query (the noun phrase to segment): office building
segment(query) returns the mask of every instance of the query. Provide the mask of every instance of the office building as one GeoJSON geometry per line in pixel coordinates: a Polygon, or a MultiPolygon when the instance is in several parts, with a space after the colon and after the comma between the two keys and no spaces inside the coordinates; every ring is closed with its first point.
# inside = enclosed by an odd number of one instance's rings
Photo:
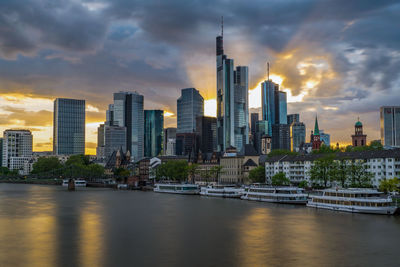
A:
{"type": "Polygon", "coordinates": [[[224,53],[223,46],[223,35],[222,34],[216,38],[216,65],[217,87],[217,150],[222,151],[231,146],[236,147],[239,151],[246,144],[249,142],[248,137],[249,132],[248,125],[248,67],[244,66],[238,66],[235,71],[233,59],[229,59],[224,53]]]}
{"type": "Polygon", "coordinates": [[[290,125],[294,122],[300,122],[299,114],[288,114],[287,117],[287,124],[290,125]]]}
{"type": "Polygon", "coordinates": [[[5,139],[1,138],[0,139],[0,166],[2,166],[3,158],[3,140],[5,139]]]}
{"type": "Polygon", "coordinates": [[[126,152],[130,151],[130,159],[133,161],[137,161],[143,158],[144,152],[144,113],[143,108],[144,96],[136,92],[119,92],[113,94],[114,101],[113,105],[109,107],[109,114],[112,114],[112,121],[110,117],[109,119],[114,126],[126,127],[126,152]]]}
{"type": "Polygon", "coordinates": [[[388,147],[400,147],[400,106],[384,106],[380,108],[380,118],[381,138],[381,142],[383,146],[388,147]]]}
{"type": "Polygon", "coordinates": [[[303,122],[293,121],[290,125],[290,139],[291,151],[299,152],[300,148],[301,147],[305,144],[306,140],[306,127],[304,123],[303,122]]]}
{"type": "Polygon", "coordinates": [[[198,142],[199,148],[202,153],[211,153],[215,151],[216,151],[217,147],[216,141],[217,131],[216,127],[217,123],[217,119],[215,117],[211,117],[201,116],[202,117],[197,117],[196,128],[196,133],[198,138],[198,142]]]}
{"type": "Polygon", "coordinates": [[[54,101],[53,140],[53,153],[57,155],[62,155],[85,154],[85,100],[70,99],[62,98],[58,98],[54,101]]]}
{"type": "MultiPolygon", "coordinates": [[[[2,166],[7,168],[11,170],[23,170],[25,165],[32,157],[32,150],[33,138],[31,132],[28,130],[5,130],[3,134],[2,157],[2,166]]],[[[26,173],[20,173],[23,174],[28,174],[26,173]]]]}
{"type": "Polygon", "coordinates": [[[290,150],[290,129],[288,124],[276,124],[272,125],[272,149],[275,150],[277,149],[290,150]]]}
{"type": "Polygon", "coordinates": [[[126,142],[127,138],[126,133],[127,132],[126,127],[114,126],[105,125],[104,130],[104,155],[105,159],[107,159],[111,156],[113,152],[118,150],[119,148],[122,152],[126,153],[126,142]]]}
{"type": "Polygon", "coordinates": [[[176,132],[177,128],[166,128],[165,130],[164,128],[163,147],[163,154],[168,156],[172,156],[175,155],[176,151],[176,132]]]}
{"type": "Polygon", "coordinates": [[[97,141],[96,154],[96,158],[99,160],[103,160],[105,159],[104,142],[104,128],[105,124],[100,124],[98,128],[97,129],[97,141]]]}
{"type": "Polygon", "coordinates": [[[194,133],[196,129],[196,117],[204,115],[204,98],[200,95],[199,91],[194,88],[186,88],[181,90],[181,95],[177,101],[177,133],[194,133]]]}
{"type": "Polygon", "coordinates": [[[362,123],[358,120],[355,124],[355,132],[353,136],[352,134],[352,145],[353,147],[366,146],[367,144],[367,139],[366,141],[367,135],[363,134],[363,127],[362,123]]]}
{"type": "Polygon", "coordinates": [[[188,156],[190,160],[194,160],[199,150],[198,142],[196,133],[177,133],[176,136],[176,156],[188,156]]]}
{"type": "MultiPolygon", "coordinates": [[[[250,124],[250,128],[252,140],[253,141],[257,130],[256,127],[257,120],[258,122],[259,120],[259,114],[257,113],[251,113],[250,124]]],[[[254,145],[254,142],[253,143],[254,145]]]]}
{"type": "Polygon", "coordinates": [[[163,146],[163,142],[164,112],[163,110],[145,110],[144,113],[144,157],[155,157],[162,153],[163,146]]]}
{"type": "Polygon", "coordinates": [[[323,132],[325,131],[321,129],[319,132],[320,134],[320,139],[323,144],[329,147],[331,145],[330,142],[330,134],[323,132]]]}
{"type": "Polygon", "coordinates": [[[264,81],[261,85],[262,112],[262,120],[266,121],[268,124],[268,135],[272,136],[272,125],[275,124],[279,124],[279,121],[276,120],[276,118],[279,118],[279,114],[277,116],[276,111],[279,113],[279,97],[276,101],[276,95],[278,95],[274,92],[279,92],[279,85],[274,83],[270,80],[266,81],[264,81]],[[276,107],[277,105],[278,109],[276,107]]]}

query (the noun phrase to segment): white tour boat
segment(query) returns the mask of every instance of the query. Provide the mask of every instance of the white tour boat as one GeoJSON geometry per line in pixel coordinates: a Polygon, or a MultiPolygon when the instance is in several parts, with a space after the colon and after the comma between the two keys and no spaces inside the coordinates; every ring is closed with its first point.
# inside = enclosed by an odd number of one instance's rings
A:
{"type": "Polygon", "coordinates": [[[165,184],[159,183],[161,184],[155,184],[154,191],[155,192],[162,193],[166,193],[185,194],[199,194],[200,189],[198,185],[194,184],[165,184]]]}
{"type": "Polygon", "coordinates": [[[356,188],[352,189],[329,189],[323,190],[323,195],[313,195],[306,205],[310,207],[340,211],[359,213],[383,214],[387,214],[389,215],[394,214],[397,209],[394,205],[390,196],[384,196],[383,193],[373,189],[361,189],[356,188]]]}
{"type": "MultiPolygon", "coordinates": [[[[83,179],[73,179],[75,184],[75,187],[86,187],[87,185],[86,181],[83,179]]],[[[68,187],[69,179],[64,179],[62,184],[63,185],[61,186],[68,187]]]]}
{"type": "Polygon", "coordinates": [[[242,188],[238,188],[234,186],[222,185],[208,185],[210,186],[201,187],[200,195],[207,196],[219,197],[232,198],[240,198],[245,190],[242,188]]]}
{"type": "Polygon", "coordinates": [[[250,186],[245,189],[242,198],[244,200],[249,200],[269,202],[275,203],[292,204],[306,204],[307,202],[308,195],[304,193],[304,189],[296,187],[284,187],[262,186],[250,186]]]}

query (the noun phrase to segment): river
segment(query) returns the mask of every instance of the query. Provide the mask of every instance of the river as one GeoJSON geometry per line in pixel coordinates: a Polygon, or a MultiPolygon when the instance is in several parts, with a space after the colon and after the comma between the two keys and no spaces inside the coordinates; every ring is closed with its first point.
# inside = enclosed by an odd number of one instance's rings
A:
{"type": "Polygon", "coordinates": [[[185,266],[399,266],[400,258],[400,217],[343,213],[307,208],[303,206],[281,205],[229,199],[163,194],[148,192],[85,188],[74,192],[69,192],[60,186],[51,186],[16,184],[0,184],[0,266],[185,266]]]}

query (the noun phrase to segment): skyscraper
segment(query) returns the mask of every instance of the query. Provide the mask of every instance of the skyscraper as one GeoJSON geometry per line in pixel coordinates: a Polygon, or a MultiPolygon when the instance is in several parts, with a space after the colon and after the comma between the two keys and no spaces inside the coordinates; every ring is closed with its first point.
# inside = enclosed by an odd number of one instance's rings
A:
{"type": "Polygon", "coordinates": [[[85,100],[81,100],[61,98],[57,98],[54,102],[53,139],[53,154],[60,155],[85,154],[85,100]]]}
{"type": "Polygon", "coordinates": [[[250,141],[253,145],[253,146],[257,151],[256,143],[255,145],[256,139],[256,131],[257,133],[256,124],[258,120],[259,122],[259,114],[257,113],[251,113],[250,124],[251,135],[251,139],[250,141]]]}
{"type": "Polygon", "coordinates": [[[287,124],[290,125],[294,122],[300,122],[300,119],[299,114],[288,114],[287,117],[287,124]]]}
{"type": "Polygon", "coordinates": [[[239,151],[248,142],[248,67],[244,66],[238,66],[234,71],[234,63],[233,59],[229,59],[224,53],[223,48],[223,34],[222,34],[216,38],[216,59],[217,93],[217,151],[224,151],[227,147],[232,146],[236,147],[239,151]]]}
{"type": "Polygon", "coordinates": [[[176,153],[176,132],[177,128],[170,128],[172,127],[164,129],[163,146],[163,154],[168,156],[175,155],[176,153]]]}
{"type": "Polygon", "coordinates": [[[321,142],[325,143],[323,144],[329,147],[330,145],[330,134],[323,132],[325,131],[321,129],[319,132],[320,134],[320,138],[321,142]]]}
{"type": "Polygon", "coordinates": [[[153,157],[157,156],[161,153],[163,146],[163,134],[164,120],[163,116],[164,112],[163,110],[145,110],[144,113],[144,157],[153,157]]]}
{"type": "Polygon", "coordinates": [[[380,108],[380,117],[381,137],[381,141],[382,145],[392,147],[400,147],[400,106],[384,106],[380,108]]]}
{"type": "Polygon", "coordinates": [[[112,118],[113,125],[117,126],[126,127],[126,152],[130,152],[132,161],[137,161],[143,158],[144,152],[144,131],[143,127],[144,123],[144,118],[143,105],[144,97],[136,92],[119,92],[114,94],[114,104],[109,108],[110,114],[113,114],[112,118]]]}
{"type": "Polygon", "coordinates": [[[248,120],[249,116],[248,109],[248,66],[238,66],[234,72],[234,122],[235,146],[239,152],[244,146],[249,143],[249,124],[248,120]]]}
{"type": "Polygon", "coordinates": [[[3,134],[2,159],[2,166],[10,169],[11,170],[21,170],[26,162],[30,160],[32,156],[32,148],[33,138],[31,132],[28,130],[5,130],[3,134]]]}
{"type": "MultiPolygon", "coordinates": [[[[295,151],[298,152],[301,146],[301,145],[305,143],[306,133],[306,127],[304,123],[296,121],[295,121],[290,124],[290,135],[291,143],[290,141],[291,147],[291,151],[295,151]]],[[[295,114],[293,115],[297,115],[299,114],[295,114]]]]}
{"type": "Polygon", "coordinates": [[[204,98],[200,95],[199,91],[194,88],[186,88],[181,90],[181,95],[177,101],[177,133],[191,133],[195,132],[196,128],[196,117],[204,115],[204,98]]]}
{"type": "Polygon", "coordinates": [[[216,142],[216,126],[217,122],[215,117],[211,117],[201,116],[202,117],[197,117],[196,128],[196,133],[198,138],[199,148],[202,153],[211,153],[215,151],[216,151],[217,147],[216,142]]]}
{"type": "Polygon", "coordinates": [[[107,159],[113,154],[113,152],[119,150],[117,149],[122,149],[122,152],[126,152],[126,127],[115,126],[111,125],[105,125],[104,128],[104,158],[107,159]]]}
{"type": "Polygon", "coordinates": [[[277,115],[276,113],[278,109],[279,112],[279,97],[276,101],[276,96],[278,95],[274,92],[279,92],[279,85],[274,83],[270,80],[266,81],[264,81],[261,85],[262,112],[262,120],[266,121],[268,124],[268,135],[272,136],[272,125],[274,124],[278,124],[276,118],[278,117],[279,119],[279,114],[277,115]],[[278,108],[275,106],[278,105],[278,108]]]}

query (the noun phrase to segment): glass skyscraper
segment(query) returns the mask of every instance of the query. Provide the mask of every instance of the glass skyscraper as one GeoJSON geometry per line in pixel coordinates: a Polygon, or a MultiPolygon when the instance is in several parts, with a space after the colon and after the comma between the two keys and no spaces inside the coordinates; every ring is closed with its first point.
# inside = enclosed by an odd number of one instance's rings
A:
{"type": "Polygon", "coordinates": [[[267,135],[272,136],[272,125],[277,123],[276,122],[276,102],[275,98],[276,96],[275,92],[279,90],[279,85],[270,80],[268,81],[264,81],[261,85],[262,108],[262,120],[267,121],[268,123],[268,131],[267,135]]]}
{"type": "Polygon", "coordinates": [[[276,113],[279,114],[279,124],[287,124],[287,96],[286,92],[279,91],[279,111],[276,113]]]}
{"type": "Polygon", "coordinates": [[[248,115],[248,67],[244,66],[238,66],[235,71],[233,59],[229,59],[224,53],[223,48],[223,35],[216,37],[216,54],[217,98],[217,151],[223,151],[230,146],[235,146],[239,152],[248,142],[248,115]]]}
{"type": "Polygon", "coordinates": [[[163,114],[163,110],[145,110],[144,113],[144,157],[153,157],[158,156],[161,152],[163,148],[163,127],[164,121],[163,114]]]}
{"type": "Polygon", "coordinates": [[[144,123],[144,118],[143,105],[144,97],[136,92],[119,92],[114,94],[114,104],[109,107],[110,115],[112,110],[113,118],[113,124],[122,127],[126,127],[126,151],[129,151],[131,154],[131,158],[133,161],[137,161],[143,158],[144,152],[144,131],[143,127],[144,123]]]}
{"type": "Polygon", "coordinates": [[[194,88],[186,88],[181,90],[181,95],[177,101],[177,133],[191,133],[195,132],[196,128],[196,117],[204,115],[204,98],[200,95],[199,91],[194,88]]]}
{"type": "Polygon", "coordinates": [[[58,98],[54,101],[53,136],[53,154],[60,155],[85,154],[85,100],[70,99],[62,98],[58,98]]]}
{"type": "Polygon", "coordinates": [[[380,119],[381,137],[381,141],[382,145],[390,147],[400,147],[400,106],[385,106],[380,108],[380,119]]]}
{"type": "MultiPolygon", "coordinates": [[[[306,134],[306,127],[304,123],[296,121],[295,121],[290,124],[290,137],[291,141],[290,143],[291,147],[291,151],[295,151],[298,152],[302,144],[305,144],[306,134]]],[[[299,114],[295,114],[293,115],[297,115],[299,114]]]]}

